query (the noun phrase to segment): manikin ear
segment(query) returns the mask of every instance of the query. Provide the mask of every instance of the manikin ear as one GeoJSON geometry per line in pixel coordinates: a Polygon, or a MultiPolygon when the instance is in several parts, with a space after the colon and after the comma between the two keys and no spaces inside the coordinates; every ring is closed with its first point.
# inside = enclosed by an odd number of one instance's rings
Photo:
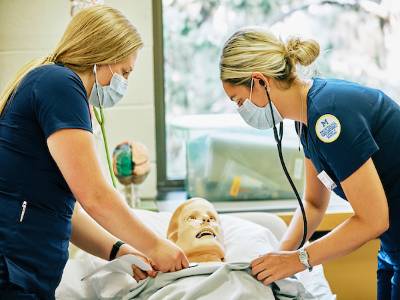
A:
{"type": "Polygon", "coordinates": [[[168,235],[168,239],[174,242],[176,242],[178,237],[178,232],[179,231],[175,230],[173,231],[168,235]]]}

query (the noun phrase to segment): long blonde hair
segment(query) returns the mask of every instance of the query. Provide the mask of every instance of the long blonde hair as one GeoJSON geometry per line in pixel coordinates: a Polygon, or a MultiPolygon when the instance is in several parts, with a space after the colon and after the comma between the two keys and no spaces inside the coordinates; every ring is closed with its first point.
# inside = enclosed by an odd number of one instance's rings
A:
{"type": "Polygon", "coordinates": [[[137,30],[125,16],[119,10],[103,5],[96,5],[82,10],[73,17],[68,25],[64,34],[52,53],[44,58],[33,60],[21,68],[17,73],[14,78],[6,87],[1,94],[0,99],[0,115],[13,92],[27,73],[40,65],[51,64],[58,61],[76,72],[85,72],[91,70],[95,64],[113,64],[121,61],[125,59],[143,46],[142,40],[137,30]]]}
{"type": "Polygon", "coordinates": [[[320,49],[319,44],[313,40],[302,40],[298,38],[291,38],[285,43],[270,32],[260,27],[250,27],[239,30],[230,37],[224,45],[220,61],[220,80],[236,85],[250,85],[253,72],[261,72],[264,76],[276,79],[284,88],[288,88],[296,78],[296,63],[306,66],[312,63],[318,57],[320,49]]]}

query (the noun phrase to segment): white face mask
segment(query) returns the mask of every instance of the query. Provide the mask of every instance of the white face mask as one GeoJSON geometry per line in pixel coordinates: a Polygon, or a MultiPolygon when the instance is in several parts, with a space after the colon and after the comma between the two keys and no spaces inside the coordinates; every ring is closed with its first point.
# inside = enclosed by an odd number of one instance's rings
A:
{"type": "Polygon", "coordinates": [[[89,98],[89,102],[96,107],[100,107],[101,106],[105,108],[111,107],[117,104],[122,99],[126,92],[128,84],[128,81],[124,77],[117,73],[112,72],[111,68],[109,65],[110,70],[113,75],[109,85],[107,86],[101,86],[97,79],[96,64],[94,67],[95,81],[89,98]]]}
{"type": "Polygon", "coordinates": [[[273,116],[276,124],[280,123],[283,119],[279,112],[275,106],[270,99],[268,104],[264,107],[259,107],[254,104],[251,100],[253,85],[253,79],[252,79],[249,99],[246,99],[242,105],[238,107],[238,111],[241,116],[246,123],[251,126],[258,129],[269,129],[273,127],[273,122],[270,105],[272,106],[273,116]]]}

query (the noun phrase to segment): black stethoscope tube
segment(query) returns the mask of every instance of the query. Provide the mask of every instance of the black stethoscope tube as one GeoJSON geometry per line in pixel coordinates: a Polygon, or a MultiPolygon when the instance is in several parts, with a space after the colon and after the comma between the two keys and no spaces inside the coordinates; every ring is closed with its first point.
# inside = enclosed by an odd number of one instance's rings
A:
{"type": "Polygon", "coordinates": [[[268,99],[273,123],[273,127],[274,137],[277,144],[278,153],[281,165],[284,172],[288,180],[300,206],[302,214],[303,220],[303,235],[302,240],[298,249],[302,248],[306,241],[307,235],[307,220],[305,210],[302,202],[298,192],[294,183],[290,176],[284,161],[282,150],[283,127],[283,123],[280,121],[279,135],[275,124],[275,120],[270,97],[267,88],[266,91],[268,99]]]}

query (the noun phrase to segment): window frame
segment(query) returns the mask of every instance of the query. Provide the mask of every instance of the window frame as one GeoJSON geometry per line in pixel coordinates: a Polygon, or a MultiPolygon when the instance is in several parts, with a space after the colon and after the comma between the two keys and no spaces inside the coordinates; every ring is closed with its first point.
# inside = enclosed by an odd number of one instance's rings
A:
{"type": "Polygon", "coordinates": [[[165,116],[165,104],[164,53],[163,18],[163,5],[162,0],[152,0],[153,10],[153,46],[154,68],[154,86],[155,108],[156,141],[156,156],[157,178],[157,190],[159,193],[167,190],[184,190],[184,180],[172,180],[167,177],[166,129],[165,116]]]}

